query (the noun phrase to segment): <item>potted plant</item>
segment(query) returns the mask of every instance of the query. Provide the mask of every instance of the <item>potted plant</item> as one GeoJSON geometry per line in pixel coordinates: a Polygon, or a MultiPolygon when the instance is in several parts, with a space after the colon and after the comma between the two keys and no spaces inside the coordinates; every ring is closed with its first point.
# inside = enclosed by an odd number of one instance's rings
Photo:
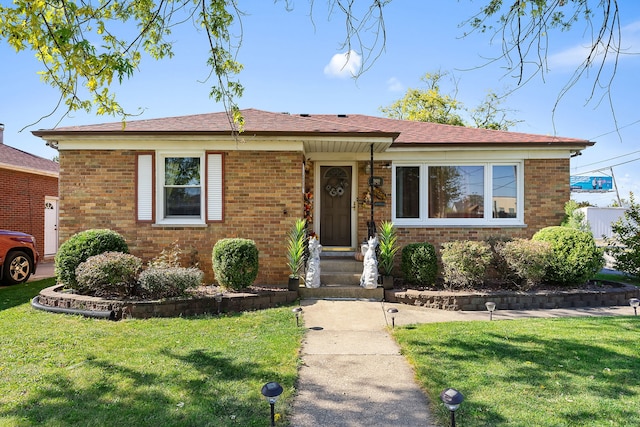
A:
{"type": "Polygon", "coordinates": [[[302,219],[297,219],[290,229],[288,237],[287,258],[288,261],[287,266],[289,267],[290,271],[288,286],[288,290],[298,290],[299,287],[300,275],[304,265],[304,257],[306,238],[306,220],[302,219]]]}
{"type": "Polygon", "coordinates": [[[383,289],[393,289],[393,281],[392,272],[394,265],[396,255],[399,249],[397,245],[397,235],[394,224],[388,221],[383,221],[380,226],[378,235],[379,241],[379,252],[378,265],[379,271],[383,279],[383,289]]]}

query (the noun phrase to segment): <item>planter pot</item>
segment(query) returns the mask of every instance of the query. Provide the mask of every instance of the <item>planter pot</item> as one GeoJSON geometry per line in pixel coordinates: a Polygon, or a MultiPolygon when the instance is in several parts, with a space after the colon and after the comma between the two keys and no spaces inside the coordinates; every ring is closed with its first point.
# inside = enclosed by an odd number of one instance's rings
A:
{"type": "Polygon", "coordinates": [[[393,289],[394,287],[394,281],[393,276],[382,276],[382,284],[384,289],[386,290],[393,289]]]}
{"type": "Polygon", "coordinates": [[[293,291],[298,291],[300,286],[300,278],[298,277],[289,277],[288,282],[288,290],[293,291]]]}

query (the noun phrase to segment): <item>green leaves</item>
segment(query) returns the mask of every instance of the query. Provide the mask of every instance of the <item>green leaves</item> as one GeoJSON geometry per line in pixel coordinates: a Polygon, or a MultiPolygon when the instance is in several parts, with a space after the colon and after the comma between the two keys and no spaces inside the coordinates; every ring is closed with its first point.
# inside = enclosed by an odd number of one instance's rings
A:
{"type": "MultiPolygon", "coordinates": [[[[204,28],[210,47],[207,62],[217,79],[211,89],[211,96],[217,101],[222,101],[230,112],[239,111],[234,100],[242,95],[243,87],[234,77],[242,70],[242,65],[235,60],[236,49],[230,29],[239,13],[234,4],[224,0],[192,1],[167,0],[157,3],[151,0],[132,0],[85,2],[77,3],[70,0],[44,1],[15,0],[11,6],[0,6],[0,39],[4,39],[17,51],[32,50],[43,67],[39,73],[43,82],[58,90],[61,103],[68,111],[83,110],[124,117],[128,115],[116,98],[114,83],[121,84],[134,75],[144,56],[155,59],[172,58],[174,42],[167,40],[173,26],[191,21],[195,26],[204,28]]],[[[241,128],[241,119],[232,115],[232,123],[241,128]]]]}

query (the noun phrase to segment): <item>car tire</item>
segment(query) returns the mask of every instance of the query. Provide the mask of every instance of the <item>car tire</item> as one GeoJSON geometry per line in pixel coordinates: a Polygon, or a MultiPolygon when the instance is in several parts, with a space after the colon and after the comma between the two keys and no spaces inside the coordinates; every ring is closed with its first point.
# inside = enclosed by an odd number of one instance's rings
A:
{"type": "Polygon", "coordinates": [[[6,284],[13,285],[26,282],[33,272],[33,263],[30,257],[25,252],[19,251],[16,251],[9,253],[5,259],[3,279],[6,284]]]}

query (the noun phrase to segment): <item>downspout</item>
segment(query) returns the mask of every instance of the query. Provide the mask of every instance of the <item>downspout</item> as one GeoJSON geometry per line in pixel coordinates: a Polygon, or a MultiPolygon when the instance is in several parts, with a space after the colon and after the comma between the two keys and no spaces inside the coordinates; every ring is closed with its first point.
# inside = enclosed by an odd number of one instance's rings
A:
{"type": "Polygon", "coordinates": [[[56,313],[79,315],[90,318],[99,318],[112,320],[116,320],[115,312],[113,310],[107,311],[94,311],[88,310],[76,309],[57,307],[46,306],[39,303],[39,296],[35,296],[31,301],[31,306],[36,309],[49,312],[56,313]]]}

